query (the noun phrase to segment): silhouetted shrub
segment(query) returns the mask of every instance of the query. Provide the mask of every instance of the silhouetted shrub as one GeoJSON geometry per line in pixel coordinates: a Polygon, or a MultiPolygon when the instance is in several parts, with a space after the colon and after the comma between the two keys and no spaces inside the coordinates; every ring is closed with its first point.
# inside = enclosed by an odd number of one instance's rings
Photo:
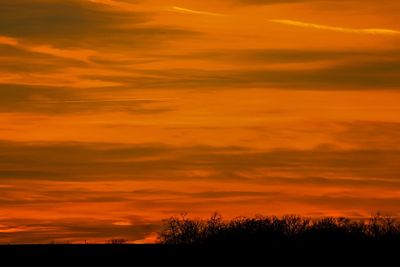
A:
{"type": "Polygon", "coordinates": [[[202,244],[211,245],[223,244],[228,245],[240,245],[253,244],[273,246],[290,242],[291,244],[314,243],[359,242],[379,241],[381,240],[400,241],[400,223],[393,218],[377,215],[372,217],[368,220],[353,220],[341,217],[339,218],[329,217],[317,219],[313,219],[296,216],[271,217],[257,216],[253,218],[243,217],[239,217],[229,221],[223,221],[220,215],[214,214],[209,220],[188,219],[185,215],[180,218],[173,217],[165,221],[163,229],[159,234],[159,242],[162,244],[171,244],[198,245],[202,244]]]}

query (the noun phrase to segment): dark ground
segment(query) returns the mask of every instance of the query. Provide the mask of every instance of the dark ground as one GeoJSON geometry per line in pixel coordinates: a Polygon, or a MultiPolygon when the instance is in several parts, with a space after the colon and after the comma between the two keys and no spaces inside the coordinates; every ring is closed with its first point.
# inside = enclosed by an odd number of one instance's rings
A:
{"type": "Polygon", "coordinates": [[[83,264],[92,266],[96,264],[105,264],[113,266],[146,266],[154,264],[168,266],[176,266],[213,265],[225,266],[239,263],[244,266],[275,266],[283,264],[303,264],[319,266],[338,265],[342,266],[348,263],[354,263],[358,266],[363,263],[372,264],[379,266],[386,263],[391,263],[391,266],[397,266],[400,255],[400,247],[387,243],[376,243],[372,244],[360,244],[356,245],[336,244],[325,245],[321,244],[288,244],[280,246],[263,247],[257,246],[230,246],[186,246],[164,245],[8,245],[0,246],[0,257],[2,262],[13,263],[1,266],[16,266],[22,263],[58,266],[68,264],[75,266],[83,264]]]}

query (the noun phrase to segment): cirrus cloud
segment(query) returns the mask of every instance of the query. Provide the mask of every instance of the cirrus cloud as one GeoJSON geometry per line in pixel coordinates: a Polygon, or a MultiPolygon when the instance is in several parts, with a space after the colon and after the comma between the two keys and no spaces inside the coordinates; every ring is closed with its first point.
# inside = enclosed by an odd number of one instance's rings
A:
{"type": "Polygon", "coordinates": [[[315,29],[331,31],[347,33],[360,34],[384,35],[390,35],[395,36],[400,35],[400,31],[389,29],[374,28],[362,29],[356,29],[352,28],[340,27],[330,26],[312,23],[283,19],[269,19],[268,21],[275,23],[281,24],[298,27],[315,29]]]}

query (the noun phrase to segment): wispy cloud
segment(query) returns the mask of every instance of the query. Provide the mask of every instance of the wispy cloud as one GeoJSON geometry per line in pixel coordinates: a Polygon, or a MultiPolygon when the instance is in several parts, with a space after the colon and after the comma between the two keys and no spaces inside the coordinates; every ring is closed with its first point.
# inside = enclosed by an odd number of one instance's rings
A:
{"type": "Polygon", "coordinates": [[[186,8],[174,6],[173,6],[168,9],[168,10],[181,13],[190,14],[204,15],[213,16],[226,16],[223,14],[210,12],[194,10],[186,8]]]}
{"type": "Polygon", "coordinates": [[[92,3],[99,4],[121,9],[125,11],[137,11],[137,6],[133,4],[126,2],[117,1],[109,0],[87,0],[92,3]]]}
{"type": "Polygon", "coordinates": [[[311,28],[316,29],[347,33],[362,34],[388,35],[400,35],[400,31],[389,29],[374,28],[362,29],[347,28],[316,24],[312,23],[297,21],[292,20],[274,19],[270,19],[269,21],[271,22],[298,27],[307,28],[311,28]]]}
{"type": "Polygon", "coordinates": [[[5,36],[0,36],[0,45],[7,45],[12,46],[25,51],[33,52],[37,53],[44,54],[56,57],[63,58],[73,59],[81,61],[88,62],[88,58],[94,54],[94,51],[83,49],[64,49],[56,48],[50,45],[45,44],[39,45],[27,45],[23,44],[16,38],[5,36]]]}
{"type": "Polygon", "coordinates": [[[7,45],[16,46],[18,45],[18,41],[16,39],[4,36],[0,36],[0,44],[3,45],[7,45]]]}
{"type": "Polygon", "coordinates": [[[84,99],[64,100],[56,101],[38,102],[41,103],[51,104],[68,103],[104,103],[113,102],[117,103],[122,102],[145,102],[143,103],[149,102],[166,101],[170,100],[168,98],[158,99],[153,99],[149,98],[137,99],[126,98],[122,99],[84,99]]]}

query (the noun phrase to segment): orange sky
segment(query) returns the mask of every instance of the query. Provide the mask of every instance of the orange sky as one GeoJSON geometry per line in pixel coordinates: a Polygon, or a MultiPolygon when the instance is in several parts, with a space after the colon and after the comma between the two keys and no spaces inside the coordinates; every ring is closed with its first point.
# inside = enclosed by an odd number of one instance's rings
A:
{"type": "Polygon", "coordinates": [[[226,219],[236,216],[298,214],[309,216],[326,215],[360,217],[379,211],[396,216],[400,215],[400,52],[400,4],[391,0],[337,0],[333,1],[303,0],[182,0],[14,0],[1,2],[0,15],[0,243],[103,242],[112,238],[124,238],[140,243],[152,241],[162,219],[185,212],[194,217],[206,217],[218,210],[226,219]]]}

